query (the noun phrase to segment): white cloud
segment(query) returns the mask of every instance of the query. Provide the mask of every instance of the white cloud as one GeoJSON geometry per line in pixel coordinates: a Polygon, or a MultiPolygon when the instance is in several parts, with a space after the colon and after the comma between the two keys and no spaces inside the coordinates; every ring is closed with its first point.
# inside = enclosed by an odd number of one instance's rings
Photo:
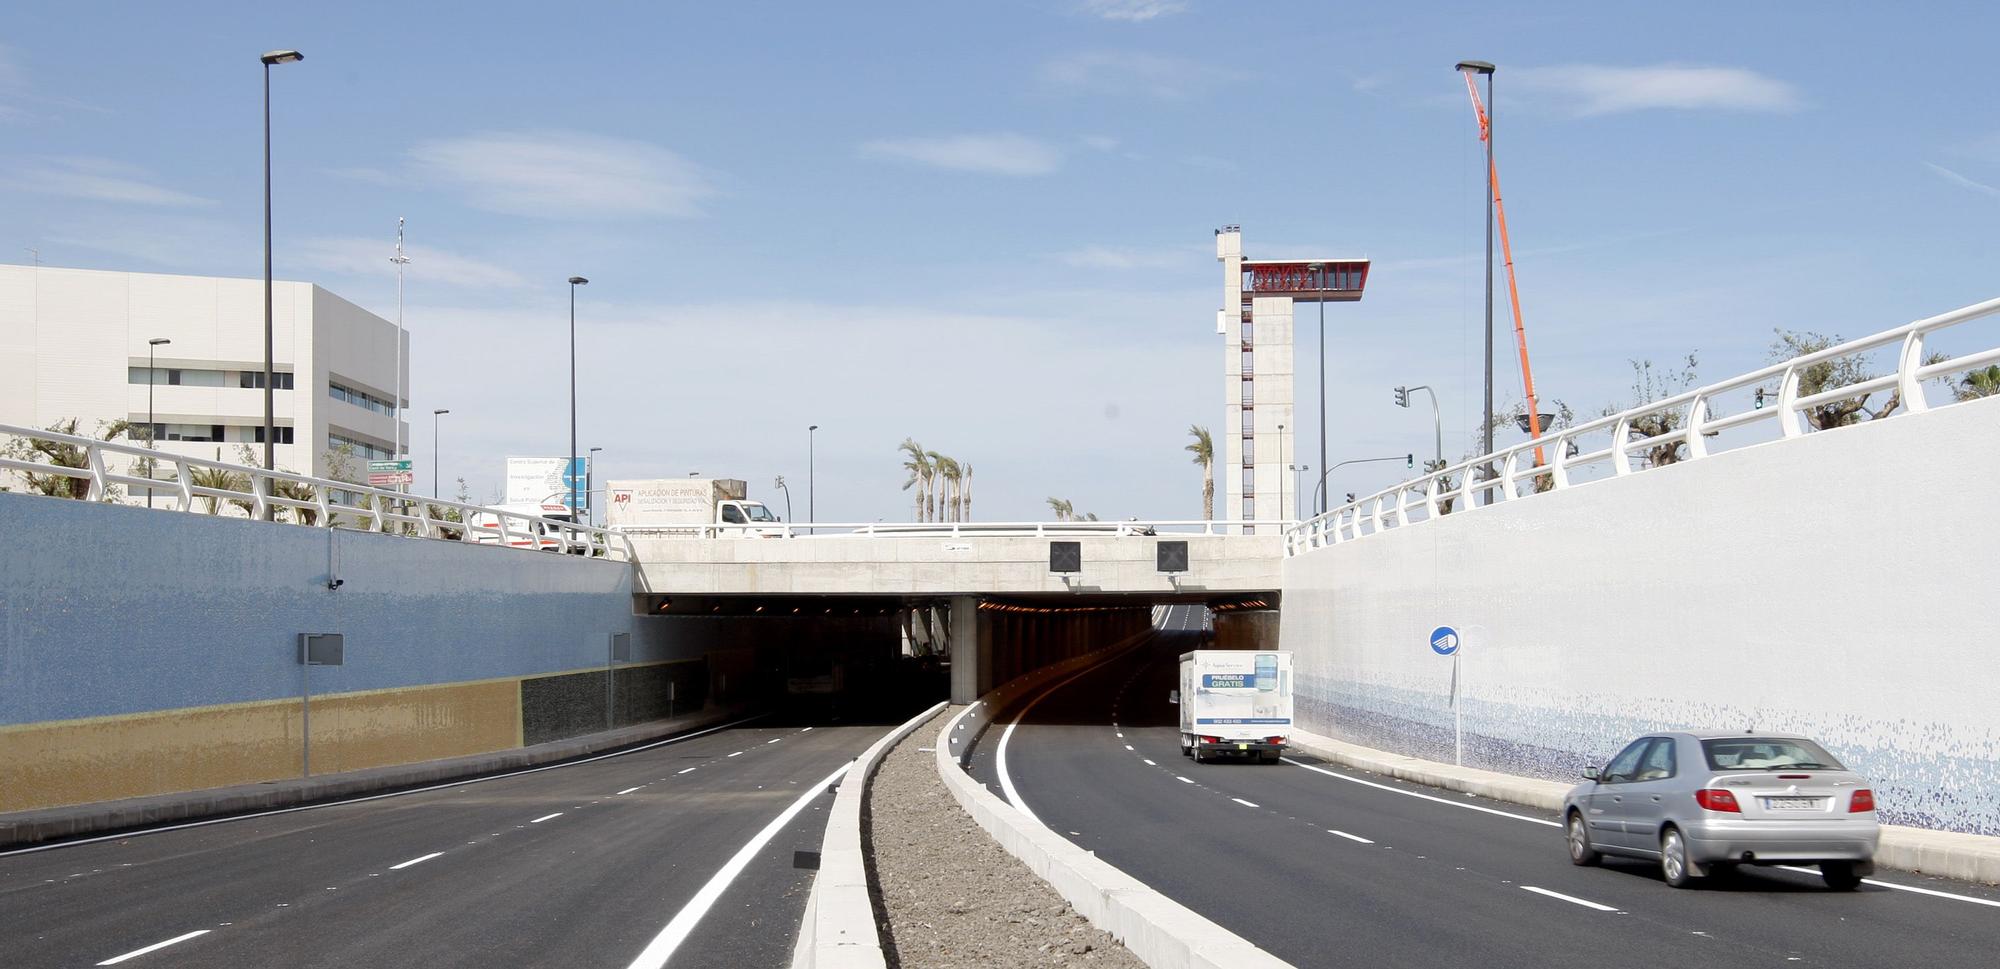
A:
{"type": "Polygon", "coordinates": [[[1059,169],[1063,162],[1063,152],[1048,143],[1016,133],[994,133],[945,136],[880,139],[864,143],[859,150],[863,157],[889,159],[959,171],[1014,176],[1033,176],[1049,174],[1059,169]]]}
{"type": "Polygon", "coordinates": [[[1084,136],[1081,141],[1085,146],[1097,151],[1108,152],[1116,150],[1121,142],[1117,138],[1100,135],[1084,136]]]}
{"type": "Polygon", "coordinates": [[[1186,11],[1191,5],[1191,0],[1080,0],[1079,7],[1086,14],[1106,20],[1130,22],[1141,22],[1186,11]]]}
{"type": "Polygon", "coordinates": [[[457,186],[474,206],[504,213],[556,219],[604,219],[693,216],[699,214],[698,203],[715,191],[701,169],[673,151],[645,142],[564,131],[494,132],[425,141],[410,151],[416,175],[457,186]]]}
{"type": "Polygon", "coordinates": [[[1082,51],[1061,56],[1044,63],[1039,72],[1043,85],[1062,91],[1176,100],[1199,94],[1242,78],[1240,71],[1205,62],[1138,51],[1082,51]]]}
{"type": "Polygon", "coordinates": [[[1948,168],[1929,162],[1924,162],[1925,166],[1951,183],[1960,187],[1996,198],[2000,198],[2000,188],[1974,180],[1948,168]]]}
{"type": "Polygon", "coordinates": [[[1065,264],[1076,268],[1122,270],[1186,267],[1191,263],[1198,263],[1199,249],[1179,248],[1145,249],[1092,245],[1059,254],[1058,258],[1065,264]]]}
{"type": "Polygon", "coordinates": [[[1516,70],[1519,85],[1557,101],[1579,117],[1654,109],[1702,110],[1706,109],[1761,112],[1788,112],[1800,107],[1802,100],[1794,85],[1744,68],[1670,64],[1636,67],[1576,64],[1516,70]]]}
{"type": "MultiPolygon", "coordinates": [[[[332,273],[373,277],[393,274],[393,244],[392,240],[355,237],[306,239],[290,248],[288,258],[302,265],[332,273]]],[[[480,288],[511,288],[525,285],[525,281],[515,272],[487,262],[423,246],[405,246],[410,261],[405,273],[411,281],[480,288]]]]}
{"type": "Polygon", "coordinates": [[[148,174],[137,167],[100,158],[74,157],[53,159],[42,165],[29,168],[22,172],[15,184],[28,191],[96,201],[172,207],[198,206],[212,204],[211,200],[154,184],[148,180],[148,174]]]}

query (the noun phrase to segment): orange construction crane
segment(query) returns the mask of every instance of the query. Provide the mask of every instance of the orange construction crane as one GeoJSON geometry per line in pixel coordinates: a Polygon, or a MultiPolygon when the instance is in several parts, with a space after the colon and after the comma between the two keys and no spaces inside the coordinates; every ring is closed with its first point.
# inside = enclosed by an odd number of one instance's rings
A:
{"type": "MultiPolygon", "coordinates": [[[[1527,417],[1531,438],[1539,440],[1542,433],[1537,397],[1534,385],[1506,221],[1497,171],[1497,162],[1489,164],[1488,179],[1498,225],[1506,271],[1507,283],[1527,404],[1527,417]]],[[[1490,137],[1490,120],[1478,93],[1472,70],[1462,69],[1461,73],[1467,85],[1478,123],[1480,142],[1487,142],[1490,137]]],[[[1536,449],[1536,466],[1544,464],[1543,450],[1539,445],[1536,449]]]]}

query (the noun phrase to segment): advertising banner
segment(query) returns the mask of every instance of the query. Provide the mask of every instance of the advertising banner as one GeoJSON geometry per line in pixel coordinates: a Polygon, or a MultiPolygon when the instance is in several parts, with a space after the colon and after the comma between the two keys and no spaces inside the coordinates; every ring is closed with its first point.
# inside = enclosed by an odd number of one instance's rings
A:
{"type": "Polygon", "coordinates": [[[506,485],[504,502],[508,504],[554,502],[579,508],[585,503],[583,496],[588,457],[578,457],[567,476],[563,473],[568,462],[564,457],[507,457],[506,462],[506,485]],[[571,479],[575,481],[573,501],[571,479]]]}

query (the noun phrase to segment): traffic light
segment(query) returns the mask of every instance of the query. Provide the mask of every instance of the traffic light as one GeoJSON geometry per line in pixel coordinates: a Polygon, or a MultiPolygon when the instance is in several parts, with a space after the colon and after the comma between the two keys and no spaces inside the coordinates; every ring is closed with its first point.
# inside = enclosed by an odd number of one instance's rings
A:
{"type": "Polygon", "coordinates": [[[1414,467],[1414,457],[1413,452],[1406,455],[1406,467],[1413,469],[1414,467]]]}
{"type": "Polygon", "coordinates": [[[1409,404],[1409,390],[1405,387],[1401,386],[1394,388],[1395,398],[1396,406],[1408,408],[1409,404]]]}
{"type": "Polygon", "coordinates": [[[1753,409],[1762,409],[1765,403],[1766,391],[1762,388],[1758,388],[1755,392],[1753,409]]]}

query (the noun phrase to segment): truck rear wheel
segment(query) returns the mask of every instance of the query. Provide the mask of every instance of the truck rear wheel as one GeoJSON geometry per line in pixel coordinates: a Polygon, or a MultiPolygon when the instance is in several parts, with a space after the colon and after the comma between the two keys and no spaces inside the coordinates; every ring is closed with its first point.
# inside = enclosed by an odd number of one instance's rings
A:
{"type": "Polygon", "coordinates": [[[1280,762],[1281,752],[1277,750],[1266,750],[1261,753],[1261,762],[1267,764],[1275,764],[1280,762]]]}

